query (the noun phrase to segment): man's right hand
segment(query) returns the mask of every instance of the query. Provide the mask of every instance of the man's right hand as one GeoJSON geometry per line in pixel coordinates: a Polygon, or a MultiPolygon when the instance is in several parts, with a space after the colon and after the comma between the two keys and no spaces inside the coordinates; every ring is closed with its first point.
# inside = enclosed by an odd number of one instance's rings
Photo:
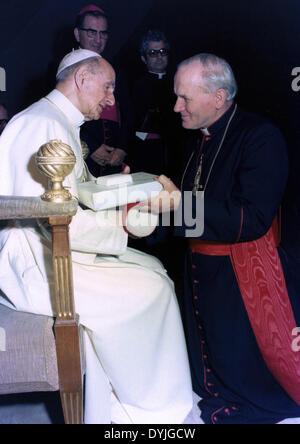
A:
{"type": "Polygon", "coordinates": [[[92,153],[90,157],[91,157],[93,161],[94,161],[101,166],[105,166],[111,162],[112,156],[115,149],[114,147],[111,147],[105,144],[102,144],[97,150],[92,153]]]}

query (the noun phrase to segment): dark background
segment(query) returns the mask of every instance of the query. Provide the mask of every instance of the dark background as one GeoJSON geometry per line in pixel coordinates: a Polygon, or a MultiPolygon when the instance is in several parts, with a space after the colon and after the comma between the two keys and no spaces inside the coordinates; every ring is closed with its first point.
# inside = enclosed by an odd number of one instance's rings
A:
{"type": "Polygon", "coordinates": [[[287,246],[297,255],[300,248],[300,234],[298,228],[300,218],[299,187],[300,177],[298,164],[300,160],[299,147],[300,92],[292,91],[292,69],[300,65],[300,4],[299,0],[152,0],[102,0],[98,2],[75,0],[11,0],[7,2],[1,1],[0,34],[0,66],[5,68],[7,76],[6,92],[0,92],[0,101],[5,102],[11,116],[51,89],[50,72],[56,70],[56,62],[76,44],[73,38],[73,25],[78,11],[87,4],[94,3],[102,7],[109,17],[111,36],[104,56],[123,68],[130,78],[139,74],[143,67],[139,59],[138,48],[141,35],[148,27],[159,27],[165,32],[171,44],[173,67],[182,60],[199,52],[212,52],[227,59],[235,72],[239,86],[238,103],[248,109],[268,117],[279,126],[287,140],[291,163],[291,173],[283,210],[283,238],[287,246]]]}

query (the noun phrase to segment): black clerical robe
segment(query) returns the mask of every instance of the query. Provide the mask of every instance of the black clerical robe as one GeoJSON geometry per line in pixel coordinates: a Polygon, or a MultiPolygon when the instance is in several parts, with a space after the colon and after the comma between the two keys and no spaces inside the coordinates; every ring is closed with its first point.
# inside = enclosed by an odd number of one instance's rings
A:
{"type": "Polygon", "coordinates": [[[132,87],[132,97],[134,121],[134,136],[130,148],[130,165],[133,171],[143,171],[159,175],[164,173],[170,175],[180,162],[176,150],[180,145],[177,135],[181,133],[181,126],[178,118],[173,111],[175,101],[175,97],[173,91],[173,78],[168,74],[159,74],[147,72],[146,74],[135,81],[132,87]]]}
{"type": "MultiPolygon", "coordinates": [[[[280,331],[284,323],[274,315],[274,306],[279,306],[280,317],[286,315],[289,325],[300,325],[300,284],[295,265],[281,247],[271,246],[271,264],[266,265],[267,244],[262,245],[263,255],[253,253],[259,242],[265,242],[283,198],[288,174],[288,161],[285,143],[279,130],[266,120],[237,108],[233,105],[205,134],[198,130],[191,138],[187,153],[186,169],[182,182],[183,200],[190,198],[193,188],[204,189],[204,233],[196,239],[189,240],[190,248],[187,256],[185,292],[182,309],[190,358],[194,389],[202,398],[200,405],[203,420],[207,423],[274,423],[288,417],[300,417],[300,406],[285,390],[271,371],[269,357],[262,352],[261,330],[255,328],[255,317],[264,322],[264,340],[269,334],[276,351],[276,340],[281,338],[280,331]],[[249,250],[248,261],[242,271],[251,285],[255,285],[263,303],[251,307],[246,299],[240,272],[229,254],[218,252],[216,248],[229,248],[233,253],[246,246],[249,250]],[[276,275],[283,269],[281,284],[282,295],[278,296],[272,285],[276,285],[276,275]],[[231,120],[224,142],[220,147],[221,142],[230,118],[231,120]],[[201,176],[195,185],[195,178],[201,164],[201,176]],[[278,254],[278,260],[272,260],[278,254]]],[[[300,383],[299,355],[290,355],[295,362],[296,382],[300,383]]],[[[185,236],[187,227],[184,223],[174,231],[179,236],[185,236]]],[[[290,362],[278,362],[278,368],[285,367],[288,374],[290,362]]],[[[247,299],[257,295],[251,286],[247,299]]],[[[198,197],[192,197],[194,214],[198,197]]],[[[294,332],[290,331],[290,347],[292,347],[294,332]]]]}

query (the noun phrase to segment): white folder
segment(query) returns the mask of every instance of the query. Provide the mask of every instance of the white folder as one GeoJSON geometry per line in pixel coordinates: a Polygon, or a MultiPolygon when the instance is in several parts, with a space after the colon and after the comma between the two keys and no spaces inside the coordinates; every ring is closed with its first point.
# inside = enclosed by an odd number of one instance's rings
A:
{"type": "Polygon", "coordinates": [[[140,202],[148,199],[157,196],[163,188],[161,184],[155,179],[157,176],[147,173],[141,172],[127,175],[121,174],[116,174],[108,176],[99,177],[96,181],[91,181],[78,184],[79,196],[79,201],[87,207],[96,211],[117,207],[132,203],[140,202]]]}

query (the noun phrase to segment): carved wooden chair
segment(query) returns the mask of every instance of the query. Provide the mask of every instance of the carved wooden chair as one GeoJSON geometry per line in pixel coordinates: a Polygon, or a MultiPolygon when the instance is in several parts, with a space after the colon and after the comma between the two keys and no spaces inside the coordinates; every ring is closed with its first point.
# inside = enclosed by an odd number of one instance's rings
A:
{"type": "MultiPolygon", "coordinates": [[[[53,264],[55,284],[55,308],[57,315],[56,319],[28,313],[22,313],[0,305],[0,394],[25,393],[36,391],[60,391],[65,423],[70,424],[83,424],[83,382],[84,360],[82,356],[81,338],[78,317],[75,312],[73,289],[72,270],[68,231],[70,223],[77,210],[77,201],[73,199],[57,203],[44,201],[45,197],[22,197],[0,196],[0,220],[19,219],[47,218],[52,230],[52,238],[53,264]]],[[[59,180],[51,176],[53,189],[63,191],[61,184],[68,172],[65,168],[60,172],[59,180]]],[[[39,152],[42,159],[45,152],[39,152]]],[[[66,163],[66,157],[63,161],[65,167],[66,163]]]]}

